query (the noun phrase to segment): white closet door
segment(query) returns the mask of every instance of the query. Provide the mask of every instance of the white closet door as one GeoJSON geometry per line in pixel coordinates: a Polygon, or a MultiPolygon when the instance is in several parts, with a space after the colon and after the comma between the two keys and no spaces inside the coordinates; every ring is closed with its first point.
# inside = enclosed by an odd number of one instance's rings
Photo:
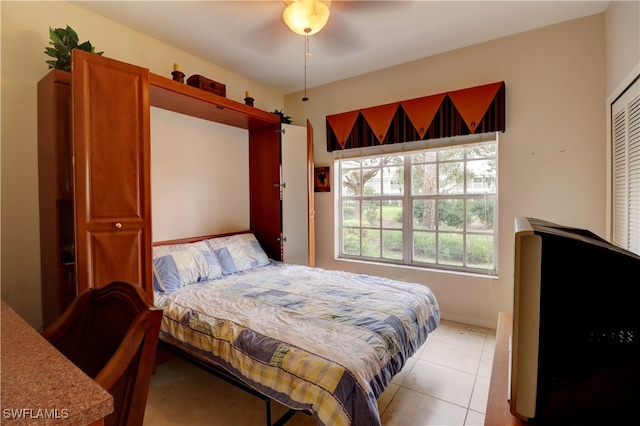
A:
{"type": "Polygon", "coordinates": [[[281,138],[282,153],[281,172],[281,181],[283,185],[282,194],[282,206],[283,236],[285,240],[283,246],[283,261],[289,263],[307,265],[309,261],[308,244],[308,192],[307,169],[307,135],[306,127],[282,124],[283,131],[281,138]]]}
{"type": "Polygon", "coordinates": [[[612,122],[613,200],[613,243],[635,253],[640,254],[640,80],[636,79],[611,106],[612,122]]]}

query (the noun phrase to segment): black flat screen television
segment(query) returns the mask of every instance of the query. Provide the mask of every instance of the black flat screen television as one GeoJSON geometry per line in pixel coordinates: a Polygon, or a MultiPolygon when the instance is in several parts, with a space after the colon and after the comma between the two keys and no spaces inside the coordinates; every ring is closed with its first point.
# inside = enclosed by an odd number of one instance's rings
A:
{"type": "Polygon", "coordinates": [[[638,420],[640,407],[640,301],[636,295],[640,286],[640,256],[619,248],[587,230],[563,226],[537,219],[521,217],[516,219],[515,245],[513,326],[511,344],[509,404],[513,415],[527,422],[564,425],[595,424],[601,425],[634,424],[638,420]]]}

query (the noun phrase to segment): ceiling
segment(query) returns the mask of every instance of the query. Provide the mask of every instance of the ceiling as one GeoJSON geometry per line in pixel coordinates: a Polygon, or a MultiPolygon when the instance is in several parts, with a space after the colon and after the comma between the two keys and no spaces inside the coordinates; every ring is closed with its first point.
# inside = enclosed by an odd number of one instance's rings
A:
{"type": "MultiPolygon", "coordinates": [[[[331,15],[325,29],[309,37],[310,56],[306,61],[306,83],[309,88],[517,33],[606,11],[609,1],[454,1],[346,1],[334,0],[331,4],[331,15]]],[[[305,38],[289,30],[281,19],[285,5],[279,0],[237,1],[81,1],[73,3],[91,11],[285,94],[303,90],[305,83],[305,38]]],[[[198,73],[188,71],[188,64],[184,64],[186,76],[198,73]]]]}

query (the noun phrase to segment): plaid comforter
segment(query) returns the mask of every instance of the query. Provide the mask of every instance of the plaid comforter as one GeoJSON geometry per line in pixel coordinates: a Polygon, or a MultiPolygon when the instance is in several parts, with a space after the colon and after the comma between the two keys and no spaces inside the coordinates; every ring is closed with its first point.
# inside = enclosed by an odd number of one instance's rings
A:
{"type": "Polygon", "coordinates": [[[312,411],[320,425],[380,425],[380,419],[376,400],[412,354],[426,341],[427,335],[437,327],[440,317],[437,301],[431,291],[425,286],[375,277],[274,262],[269,265],[227,276],[221,279],[187,286],[167,295],[156,293],[155,304],[164,310],[160,338],[187,348],[199,358],[205,358],[228,371],[259,391],[292,408],[312,411]]]}

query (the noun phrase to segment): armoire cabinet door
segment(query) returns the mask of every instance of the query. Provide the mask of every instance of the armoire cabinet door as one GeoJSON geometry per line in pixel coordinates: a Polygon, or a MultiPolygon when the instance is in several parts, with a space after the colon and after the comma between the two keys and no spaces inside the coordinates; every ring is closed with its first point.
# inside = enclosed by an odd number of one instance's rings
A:
{"type": "Polygon", "coordinates": [[[315,256],[312,248],[313,238],[313,176],[313,145],[309,143],[309,138],[312,133],[312,127],[309,131],[310,122],[306,122],[308,127],[282,124],[283,131],[281,136],[282,156],[282,162],[281,166],[283,187],[282,192],[282,214],[284,243],[283,244],[283,261],[287,263],[315,266],[315,256]]]}
{"type": "Polygon", "coordinates": [[[73,50],[72,90],[74,146],[74,184],[77,282],[79,292],[87,288],[100,287],[114,280],[128,281],[140,285],[147,294],[152,294],[151,255],[150,178],[150,128],[149,73],[146,69],[78,50],[73,50]]]}
{"type": "Polygon", "coordinates": [[[311,268],[316,266],[315,235],[315,194],[314,189],[315,171],[315,167],[313,127],[310,121],[307,119],[306,123],[307,137],[307,171],[308,197],[307,201],[308,205],[308,256],[309,260],[308,264],[311,268]]]}
{"type": "Polygon", "coordinates": [[[251,230],[255,235],[267,255],[273,260],[282,260],[282,229],[280,171],[281,152],[280,141],[280,124],[259,129],[250,130],[249,137],[250,226],[251,230]]]}

